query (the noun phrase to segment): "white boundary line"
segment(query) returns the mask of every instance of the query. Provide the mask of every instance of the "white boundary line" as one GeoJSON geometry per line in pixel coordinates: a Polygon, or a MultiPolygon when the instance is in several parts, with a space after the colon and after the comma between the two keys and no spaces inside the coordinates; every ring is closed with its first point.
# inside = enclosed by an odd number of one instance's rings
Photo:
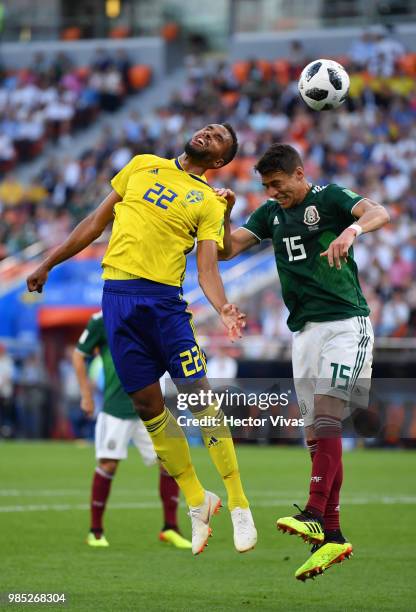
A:
{"type": "MultiPolygon", "coordinates": [[[[81,504],[38,504],[22,505],[0,506],[0,513],[35,512],[46,512],[50,511],[59,512],[79,510],[84,511],[89,510],[89,504],[83,503],[81,504]]],[[[378,498],[362,497],[358,497],[344,500],[344,505],[367,505],[371,504],[392,505],[401,504],[416,505],[416,496],[383,496],[378,498]]],[[[132,502],[110,503],[108,508],[121,510],[126,509],[156,509],[160,508],[160,502],[152,502],[132,502]]],[[[278,498],[274,499],[260,499],[252,504],[253,510],[257,507],[271,508],[286,505],[291,505],[293,502],[293,497],[289,499],[278,498]]]]}
{"type": "MultiPolygon", "coordinates": [[[[83,497],[89,493],[89,483],[85,488],[63,489],[10,489],[0,490],[0,497],[62,497],[66,496],[70,497],[79,495],[83,497]]],[[[250,496],[267,497],[276,497],[276,495],[287,496],[299,496],[299,490],[280,489],[278,491],[267,491],[248,489],[246,493],[250,496]]],[[[157,486],[151,489],[143,489],[139,487],[135,488],[116,488],[116,495],[128,495],[137,494],[141,496],[157,496],[157,486]]],[[[376,494],[377,500],[380,495],[376,494]]],[[[367,496],[371,497],[371,493],[367,496]]]]}

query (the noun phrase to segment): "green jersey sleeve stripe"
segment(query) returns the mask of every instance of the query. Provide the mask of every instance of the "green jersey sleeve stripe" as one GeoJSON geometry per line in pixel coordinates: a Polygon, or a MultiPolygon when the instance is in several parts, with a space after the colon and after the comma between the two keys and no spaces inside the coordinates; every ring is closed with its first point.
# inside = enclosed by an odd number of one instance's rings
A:
{"type": "Polygon", "coordinates": [[[75,350],[81,354],[87,357],[91,357],[92,355],[92,353],[87,353],[89,352],[84,351],[77,346],[76,348],[75,346],[75,350]]]}
{"type": "Polygon", "coordinates": [[[247,231],[253,235],[254,235],[256,239],[257,239],[260,243],[262,239],[251,230],[244,226],[242,226],[237,229],[243,229],[247,231]]]}
{"type": "Polygon", "coordinates": [[[360,200],[355,203],[351,209],[351,211],[350,211],[352,216],[356,216],[353,213],[354,208],[361,202],[367,198],[362,197],[360,200]]]}

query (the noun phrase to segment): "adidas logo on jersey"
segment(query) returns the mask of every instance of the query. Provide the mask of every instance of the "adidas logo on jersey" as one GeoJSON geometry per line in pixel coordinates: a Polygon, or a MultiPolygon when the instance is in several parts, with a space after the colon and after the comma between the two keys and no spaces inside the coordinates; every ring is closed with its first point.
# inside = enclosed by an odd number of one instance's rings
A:
{"type": "Polygon", "coordinates": [[[158,175],[159,171],[160,170],[156,168],[156,169],[149,170],[148,173],[151,174],[158,175]]]}
{"type": "Polygon", "coordinates": [[[274,226],[279,224],[279,220],[277,216],[275,216],[273,222],[273,226],[274,226]]]}

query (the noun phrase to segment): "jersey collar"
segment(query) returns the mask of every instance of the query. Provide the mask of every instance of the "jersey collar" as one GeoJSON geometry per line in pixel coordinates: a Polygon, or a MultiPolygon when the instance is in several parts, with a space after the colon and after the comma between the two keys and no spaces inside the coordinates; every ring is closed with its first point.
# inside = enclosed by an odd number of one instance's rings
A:
{"type": "MultiPolygon", "coordinates": [[[[190,177],[208,186],[211,186],[207,183],[208,182],[199,176],[189,173],[187,173],[190,177]]],[[[178,169],[184,172],[186,172],[182,166],[179,160],[179,158],[177,158],[173,161],[175,161],[175,164],[178,169]]]]}

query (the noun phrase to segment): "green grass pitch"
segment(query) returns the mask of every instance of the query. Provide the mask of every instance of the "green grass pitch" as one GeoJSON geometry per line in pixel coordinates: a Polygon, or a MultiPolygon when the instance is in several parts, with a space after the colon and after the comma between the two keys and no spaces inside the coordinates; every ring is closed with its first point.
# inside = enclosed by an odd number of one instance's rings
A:
{"type": "MultiPolygon", "coordinates": [[[[12,610],[64,609],[57,605],[9,605],[4,602],[4,592],[42,593],[65,592],[68,598],[65,609],[105,611],[132,610],[218,611],[271,610],[320,612],[410,610],[414,608],[414,573],[416,568],[414,534],[416,494],[416,453],[401,451],[356,451],[344,454],[345,472],[342,513],[344,530],[355,547],[354,558],[328,570],[326,574],[304,584],[294,580],[294,573],[307,557],[309,549],[301,540],[276,531],[275,522],[278,517],[293,513],[292,502],[304,503],[309,470],[307,452],[299,448],[267,447],[238,447],[240,467],[259,533],[259,543],[254,551],[240,556],[233,548],[231,524],[226,506],[213,520],[213,537],[203,554],[194,558],[190,552],[173,549],[157,541],[162,518],[157,493],[157,470],[143,467],[135,448],[130,449],[129,459],[123,462],[114,483],[106,520],[106,534],[110,542],[109,549],[91,549],[83,542],[88,529],[88,496],[94,461],[93,447],[66,443],[2,443],[0,447],[0,590],[3,594],[1,607],[12,610]]],[[[223,488],[204,448],[193,448],[192,453],[199,476],[206,487],[223,494],[223,488]]],[[[190,535],[189,519],[181,507],[180,521],[184,534],[190,535]]]]}

